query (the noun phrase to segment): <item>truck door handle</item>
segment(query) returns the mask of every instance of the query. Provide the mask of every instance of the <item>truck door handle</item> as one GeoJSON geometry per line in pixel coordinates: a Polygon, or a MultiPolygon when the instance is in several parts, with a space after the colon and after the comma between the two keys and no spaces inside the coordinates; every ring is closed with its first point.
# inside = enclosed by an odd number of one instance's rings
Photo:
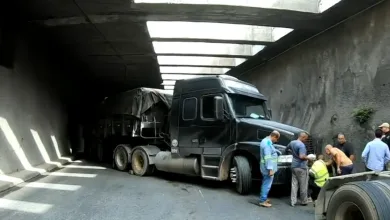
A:
{"type": "Polygon", "coordinates": [[[198,143],[200,141],[197,139],[192,139],[191,142],[194,143],[198,143]]]}

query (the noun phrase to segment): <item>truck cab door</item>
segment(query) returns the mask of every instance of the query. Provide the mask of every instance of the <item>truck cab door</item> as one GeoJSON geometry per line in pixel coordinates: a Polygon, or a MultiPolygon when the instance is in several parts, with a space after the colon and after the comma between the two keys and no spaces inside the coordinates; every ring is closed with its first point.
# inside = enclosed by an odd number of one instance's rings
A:
{"type": "MultiPolygon", "coordinates": [[[[195,123],[198,116],[198,102],[199,102],[197,97],[192,95],[192,96],[183,97],[180,104],[181,106],[179,116],[178,143],[181,152],[185,152],[185,148],[195,148],[199,147],[198,133],[198,129],[195,123]]],[[[195,153],[190,150],[189,153],[195,153]]]]}
{"type": "Polygon", "coordinates": [[[199,147],[203,148],[203,154],[209,154],[220,155],[222,148],[227,146],[231,142],[229,121],[224,118],[223,110],[226,109],[227,105],[223,98],[223,94],[216,93],[214,94],[205,94],[200,97],[200,110],[198,119],[196,121],[196,125],[198,129],[199,133],[199,147]],[[222,106],[218,107],[215,106],[216,102],[216,99],[220,99],[222,106]],[[221,111],[222,118],[217,118],[216,113],[218,110],[221,111]]]}

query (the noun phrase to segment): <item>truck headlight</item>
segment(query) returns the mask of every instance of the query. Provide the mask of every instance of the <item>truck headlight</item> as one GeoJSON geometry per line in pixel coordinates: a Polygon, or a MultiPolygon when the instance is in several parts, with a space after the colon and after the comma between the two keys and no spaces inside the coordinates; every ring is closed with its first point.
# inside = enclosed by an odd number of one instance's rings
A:
{"type": "Polygon", "coordinates": [[[292,163],[293,156],[291,155],[280,155],[278,158],[278,163],[292,163]]]}

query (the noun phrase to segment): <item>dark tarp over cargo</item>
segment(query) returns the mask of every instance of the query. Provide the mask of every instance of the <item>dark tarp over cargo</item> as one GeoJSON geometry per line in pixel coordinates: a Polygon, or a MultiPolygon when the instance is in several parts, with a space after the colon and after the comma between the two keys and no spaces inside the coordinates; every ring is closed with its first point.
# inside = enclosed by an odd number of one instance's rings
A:
{"type": "Polygon", "coordinates": [[[106,115],[130,115],[136,117],[140,119],[144,113],[155,105],[161,102],[169,109],[171,108],[172,99],[172,95],[166,91],[158,89],[146,88],[143,87],[120,93],[114,96],[108,98],[102,103],[100,112],[106,115]]]}

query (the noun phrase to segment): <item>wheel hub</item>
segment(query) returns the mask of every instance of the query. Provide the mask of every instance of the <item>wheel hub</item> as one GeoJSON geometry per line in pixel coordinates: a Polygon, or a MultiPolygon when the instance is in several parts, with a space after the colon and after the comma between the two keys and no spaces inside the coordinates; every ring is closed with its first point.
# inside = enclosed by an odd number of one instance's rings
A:
{"type": "Polygon", "coordinates": [[[230,169],[230,176],[232,183],[236,183],[237,179],[237,167],[234,167],[230,169]]]}
{"type": "Polygon", "coordinates": [[[144,162],[143,158],[141,154],[137,154],[136,156],[135,154],[135,159],[134,163],[135,167],[138,171],[141,171],[142,170],[144,166],[144,162]]]}

